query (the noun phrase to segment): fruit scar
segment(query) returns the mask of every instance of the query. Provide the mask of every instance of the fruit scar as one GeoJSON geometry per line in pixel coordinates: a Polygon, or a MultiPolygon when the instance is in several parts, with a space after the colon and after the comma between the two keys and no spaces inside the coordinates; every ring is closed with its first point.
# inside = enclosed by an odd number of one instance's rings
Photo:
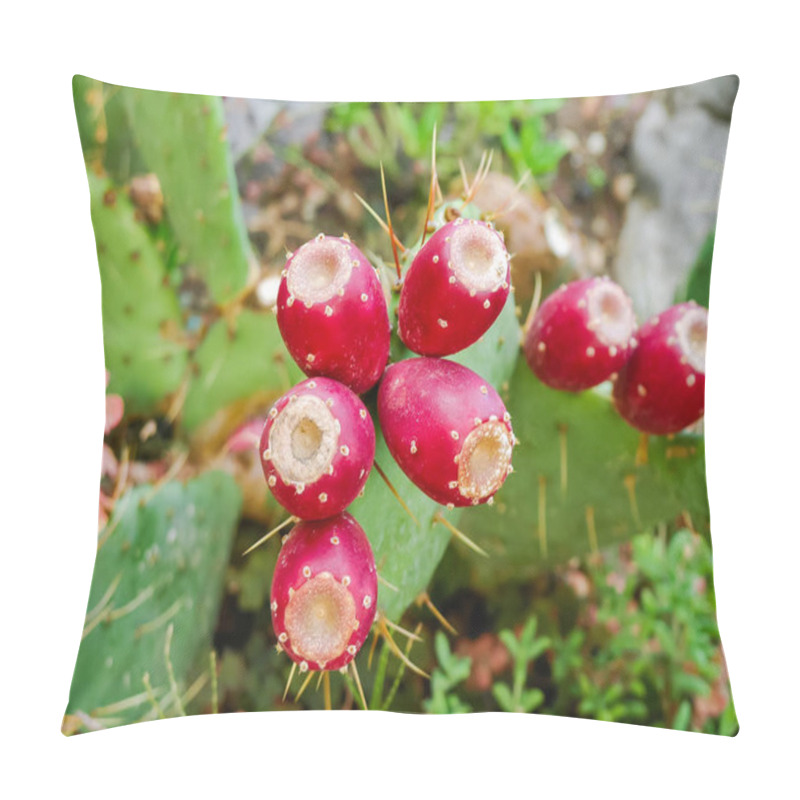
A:
{"type": "Polygon", "coordinates": [[[515,439],[508,412],[494,388],[472,370],[448,360],[421,357],[398,362],[387,368],[378,391],[378,412],[382,431],[391,454],[408,478],[420,489],[434,500],[449,507],[475,505],[490,501],[512,470],[511,459],[515,439]]]}
{"type": "Polygon", "coordinates": [[[704,413],[705,377],[705,360],[708,311],[691,301],[674,306],[654,317],[642,326],[636,336],[638,344],[615,381],[613,396],[618,412],[629,424],[646,433],[662,435],[678,432],[700,419],[704,413]]]}
{"type": "Polygon", "coordinates": [[[374,426],[365,406],[355,393],[336,381],[326,378],[313,378],[300,383],[278,400],[269,411],[260,440],[260,458],[267,483],[275,498],[292,514],[302,519],[321,519],[333,516],[344,510],[364,488],[374,460],[375,436],[374,426]]]}
{"type": "Polygon", "coordinates": [[[483,335],[498,317],[508,297],[510,289],[510,259],[500,234],[488,223],[471,219],[459,218],[440,227],[417,253],[403,280],[398,310],[398,332],[401,339],[413,352],[428,356],[443,356],[453,354],[471,345],[483,335]]]}
{"type": "Polygon", "coordinates": [[[323,521],[301,522],[294,527],[281,548],[272,581],[271,592],[271,612],[273,627],[280,646],[299,667],[300,671],[340,669],[350,663],[365,641],[375,617],[378,591],[376,565],[370,544],[361,526],[347,512],[323,521]]]}
{"type": "Polygon", "coordinates": [[[623,366],[631,352],[636,323],[631,300],[619,286],[605,276],[576,281],[563,285],[546,299],[538,309],[526,334],[523,349],[529,367],[544,384],[557,390],[577,392],[593,387],[610,378],[623,366]]]}
{"type": "Polygon", "coordinates": [[[282,273],[276,309],[279,328],[287,349],[300,368],[310,377],[323,376],[336,379],[358,394],[363,394],[378,382],[388,359],[390,344],[390,324],[383,290],[375,270],[360,250],[347,239],[320,235],[302,246],[290,256],[282,273]]]}

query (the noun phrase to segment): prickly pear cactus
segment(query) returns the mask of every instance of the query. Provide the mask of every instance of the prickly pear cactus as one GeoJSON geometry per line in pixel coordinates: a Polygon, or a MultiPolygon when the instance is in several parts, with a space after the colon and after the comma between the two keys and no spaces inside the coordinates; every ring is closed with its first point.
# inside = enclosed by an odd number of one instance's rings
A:
{"type": "Polygon", "coordinates": [[[692,524],[700,531],[707,531],[709,518],[704,471],[704,445],[702,436],[649,437],[646,442],[618,416],[608,395],[599,390],[575,394],[550,390],[534,376],[521,356],[510,383],[508,406],[520,444],[514,455],[514,472],[499,491],[494,506],[468,510],[461,515],[460,527],[489,553],[490,559],[470,559],[470,580],[481,586],[496,586],[508,580],[526,580],[548,564],[558,563],[629,538],[661,522],[672,521],[687,511],[692,524]]]}
{"type": "Polygon", "coordinates": [[[111,373],[110,391],[123,395],[128,409],[135,412],[150,412],[178,388],[186,370],[188,351],[183,334],[183,322],[176,294],[166,282],[166,271],[161,255],[145,227],[137,220],[134,207],[125,193],[108,180],[89,173],[91,209],[101,277],[106,369],[111,373]]]}
{"type": "Polygon", "coordinates": [[[253,257],[242,217],[232,160],[226,142],[224,111],[221,98],[123,88],[136,144],[149,170],[157,173],[164,196],[168,218],[191,263],[205,281],[214,300],[222,304],[237,294],[246,284],[253,257]]]}
{"type": "MultiPolygon", "coordinates": [[[[418,595],[426,589],[453,535],[440,520],[439,515],[455,524],[458,519],[457,513],[446,509],[425,495],[405,476],[388,451],[377,423],[377,415],[373,415],[378,436],[375,460],[417,520],[412,519],[393,495],[377,471],[373,469],[367,484],[364,497],[355,501],[349,509],[365,530],[371,542],[379,573],[383,581],[379,587],[378,610],[390,619],[397,620],[418,595]]],[[[505,393],[519,350],[520,331],[512,295],[507,301],[498,319],[479,341],[450,358],[482,375],[498,392],[505,393]]],[[[402,358],[414,355],[396,340],[392,348],[402,358]]],[[[470,552],[470,560],[481,558],[470,552]]],[[[465,547],[457,542],[454,547],[465,547]]]]}
{"type": "Polygon", "coordinates": [[[233,479],[221,472],[209,472],[185,484],[172,482],[156,487],[143,484],[122,495],[100,539],[84,629],[67,710],[68,715],[89,715],[101,725],[123,724],[154,714],[153,703],[168,717],[180,712],[188,678],[197,657],[209,652],[234,529],[239,517],[241,494],[233,479]]]}
{"type": "Polygon", "coordinates": [[[219,319],[210,327],[202,342],[193,355],[193,373],[182,414],[182,420],[188,431],[193,431],[227,406],[239,399],[263,397],[265,407],[279,394],[304,377],[284,346],[273,314],[241,310],[232,325],[226,319],[219,319]]]}

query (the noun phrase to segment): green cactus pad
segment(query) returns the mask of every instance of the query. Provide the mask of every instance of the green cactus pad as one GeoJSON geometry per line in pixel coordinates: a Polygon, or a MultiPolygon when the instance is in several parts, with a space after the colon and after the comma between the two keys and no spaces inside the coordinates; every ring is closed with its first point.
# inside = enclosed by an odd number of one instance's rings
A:
{"type": "Polygon", "coordinates": [[[698,531],[707,532],[709,518],[704,471],[704,441],[702,436],[648,437],[645,464],[641,436],[620,419],[609,397],[598,390],[574,394],[548,389],[534,376],[521,356],[511,381],[509,410],[519,445],[514,454],[514,471],[497,495],[495,504],[463,512],[459,521],[462,529],[490,553],[491,559],[469,561],[474,585],[493,586],[514,580],[526,580],[546,565],[555,564],[629,538],[659,523],[674,520],[686,512],[698,531]]]}
{"type": "Polygon", "coordinates": [[[174,628],[168,658],[180,694],[186,692],[189,675],[197,657],[209,653],[233,534],[240,513],[241,493],[232,478],[221,472],[210,472],[187,483],[171,482],[158,487],[136,486],[121,497],[100,540],[90,594],[85,627],[73,678],[67,714],[87,714],[105,726],[127,723],[155,715],[146,685],[148,679],[154,697],[167,717],[179,713],[165,653],[169,627],[174,628]]]}
{"type": "Polygon", "coordinates": [[[183,340],[181,315],[175,292],[165,284],[166,272],[161,256],[145,228],[136,218],[134,207],[124,193],[108,180],[89,173],[91,209],[101,276],[105,358],[110,377],[109,391],[122,394],[128,411],[145,413],[154,410],[165,398],[176,390],[184,376],[187,362],[187,347],[183,340]]]}
{"type": "Polygon", "coordinates": [[[194,355],[194,370],[182,414],[183,423],[190,432],[230,404],[240,399],[263,395],[265,403],[269,403],[304,377],[286,350],[273,314],[243,310],[237,315],[233,329],[225,319],[219,319],[211,326],[194,355]]]}
{"type": "Polygon", "coordinates": [[[204,280],[214,300],[221,303],[232,298],[245,286],[253,258],[242,215],[233,164],[226,141],[225,119],[221,98],[123,88],[137,146],[149,169],[157,174],[163,192],[168,218],[192,265],[204,280]]]}

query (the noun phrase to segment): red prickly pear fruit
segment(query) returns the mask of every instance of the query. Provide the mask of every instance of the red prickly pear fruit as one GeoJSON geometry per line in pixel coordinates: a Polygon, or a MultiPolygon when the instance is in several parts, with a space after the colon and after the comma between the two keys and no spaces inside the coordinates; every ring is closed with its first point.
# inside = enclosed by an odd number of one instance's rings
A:
{"type": "Polygon", "coordinates": [[[344,513],[329,519],[297,524],[285,540],[278,557],[271,585],[271,612],[273,627],[281,647],[299,667],[301,672],[309,670],[333,670],[346,666],[352,660],[367,638],[376,613],[378,585],[376,565],[370,544],[362,528],[351,515],[344,513]]]}
{"type": "Polygon", "coordinates": [[[403,342],[414,352],[426,356],[443,356],[453,354],[473,344],[489,329],[500,313],[509,295],[510,281],[509,255],[500,234],[488,223],[471,219],[459,218],[440,227],[417,253],[404,279],[398,307],[398,333],[403,342]]]}
{"type": "Polygon", "coordinates": [[[525,337],[523,348],[527,362],[534,374],[546,385],[557,390],[577,392],[593,387],[610,378],[623,367],[631,351],[631,342],[637,326],[631,300],[619,286],[606,277],[596,277],[572,282],[564,285],[545,300],[537,311],[525,337]]]}
{"type": "Polygon", "coordinates": [[[323,519],[340,513],[355,499],[366,483],[375,455],[375,433],[373,424],[365,406],[355,393],[336,381],[325,378],[313,378],[300,383],[278,400],[270,410],[260,440],[260,458],[267,482],[276,499],[292,514],[302,519],[323,519]]]}
{"type": "Polygon", "coordinates": [[[511,457],[515,439],[508,414],[501,399],[492,386],[470,369],[448,360],[421,357],[401,361],[388,367],[380,384],[378,395],[378,412],[383,434],[390,452],[403,471],[415,485],[438,503],[452,507],[489,502],[511,471],[511,457]]]}
{"type": "Polygon", "coordinates": [[[619,413],[632,426],[646,433],[664,435],[678,432],[700,419],[704,412],[706,339],[708,311],[693,302],[679,304],[654,317],[644,324],[636,335],[638,343],[615,381],[613,397],[619,413]]]}
{"type": "Polygon", "coordinates": [[[277,302],[277,320],[282,337],[292,357],[309,377],[323,376],[336,379],[358,394],[363,394],[378,382],[388,360],[390,345],[390,326],[386,302],[381,284],[374,268],[359,249],[348,239],[320,235],[302,246],[290,256],[282,273],[277,302]]]}

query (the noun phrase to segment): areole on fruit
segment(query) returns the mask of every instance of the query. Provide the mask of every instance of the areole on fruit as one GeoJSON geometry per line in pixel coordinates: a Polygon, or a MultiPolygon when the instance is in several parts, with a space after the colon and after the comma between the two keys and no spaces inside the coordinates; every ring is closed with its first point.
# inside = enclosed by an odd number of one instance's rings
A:
{"type": "Polygon", "coordinates": [[[377,382],[388,360],[390,339],[390,325],[383,289],[374,268],[359,249],[346,238],[328,237],[321,234],[300,247],[287,261],[279,288],[276,309],[280,331],[289,352],[300,368],[310,377],[321,376],[337,379],[358,394],[365,392],[377,382]]]}
{"type": "Polygon", "coordinates": [[[637,332],[638,345],[616,379],[614,387],[614,400],[618,411],[629,424],[646,433],[661,435],[679,432],[700,419],[704,414],[705,360],[708,311],[691,301],[673,306],[650,320],[637,332]]]}
{"type": "Polygon", "coordinates": [[[349,514],[344,513],[331,518],[314,522],[302,522],[295,526],[283,544],[273,576],[270,601],[273,626],[280,646],[303,671],[339,669],[350,662],[363,644],[374,620],[377,606],[377,572],[370,544],[362,528],[349,514]]]}
{"type": "Polygon", "coordinates": [[[622,289],[606,277],[585,279],[565,284],[546,299],[538,309],[526,333],[523,348],[528,365],[541,381],[552,388],[567,391],[581,391],[595,386],[608,379],[623,366],[631,349],[636,323],[631,301],[622,289]]]}
{"type": "Polygon", "coordinates": [[[338,514],[352,502],[365,485],[374,459],[375,445],[374,427],[365,406],[354,393],[338,382],[327,378],[313,378],[300,383],[277,401],[269,412],[260,440],[261,462],[268,485],[276,498],[290,513],[302,519],[320,519],[338,514]]]}
{"type": "Polygon", "coordinates": [[[441,226],[418,252],[404,277],[398,310],[399,336],[413,352],[428,356],[444,356],[458,352],[478,340],[490,327],[502,310],[510,290],[509,256],[501,236],[490,223],[460,217],[441,226]]]}
{"type": "Polygon", "coordinates": [[[400,467],[415,485],[439,503],[454,507],[489,502],[511,471],[511,457],[515,441],[509,416],[498,394],[485,380],[468,368],[447,360],[431,358],[413,358],[390,365],[379,387],[378,410],[382,431],[389,449],[400,467]]]}

